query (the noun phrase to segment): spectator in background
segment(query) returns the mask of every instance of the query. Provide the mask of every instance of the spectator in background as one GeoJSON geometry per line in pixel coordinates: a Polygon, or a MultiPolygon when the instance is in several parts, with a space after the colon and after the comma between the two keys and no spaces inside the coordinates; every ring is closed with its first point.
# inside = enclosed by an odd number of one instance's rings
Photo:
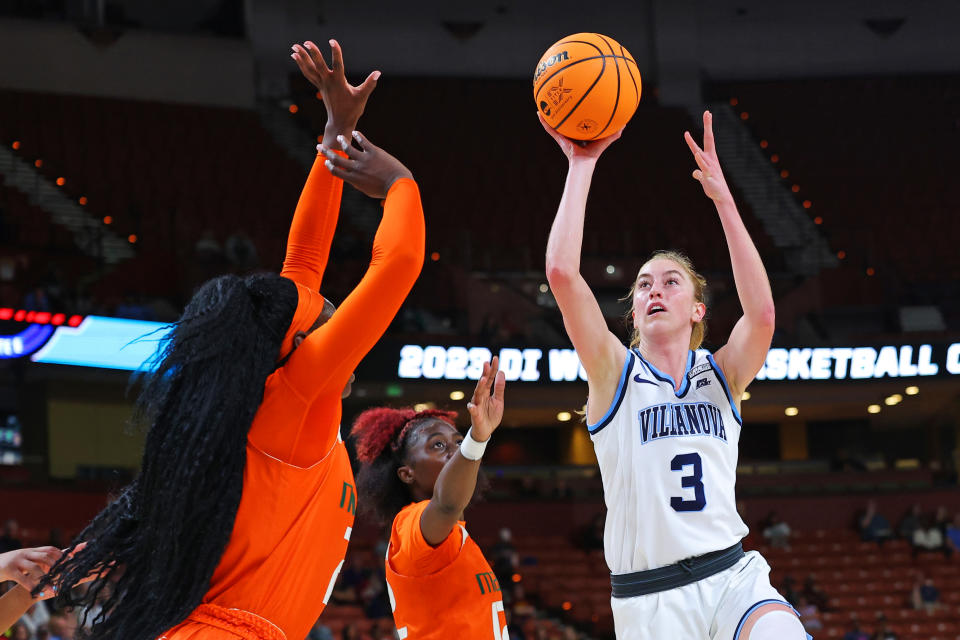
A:
{"type": "Polygon", "coordinates": [[[858,522],[862,540],[867,541],[873,541],[881,544],[892,537],[893,533],[891,526],[887,518],[877,512],[876,503],[874,500],[868,500],[865,512],[858,522]]]}
{"type": "Polygon", "coordinates": [[[584,531],[583,540],[583,547],[585,551],[604,551],[604,538],[605,514],[601,512],[595,515],[584,531]]]}
{"type": "Polygon", "coordinates": [[[318,618],[308,635],[306,640],[334,640],[331,629],[322,623],[321,619],[318,618]]]}
{"type": "Polygon", "coordinates": [[[77,621],[76,616],[73,612],[67,611],[62,611],[52,615],[49,624],[50,640],[75,640],[77,628],[77,621]]]}
{"type": "Polygon", "coordinates": [[[362,640],[363,637],[356,623],[349,623],[343,627],[341,635],[341,640],[362,640]]]}
{"type": "Polygon", "coordinates": [[[792,575],[788,574],[784,576],[784,578],[780,590],[785,599],[794,607],[798,606],[799,601],[801,594],[796,588],[796,582],[792,575]]]}
{"type": "Polygon", "coordinates": [[[802,594],[808,601],[816,605],[821,612],[828,610],[828,606],[829,598],[824,590],[820,588],[812,574],[808,574],[805,579],[802,594]]]}
{"type": "Polygon", "coordinates": [[[942,552],[949,557],[950,550],[945,546],[944,537],[939,528],[930,516],[926,516],[922,518],[921,523],[914,531],[912,540],[913,555],[915,559],[920,553],[927,553],[931,552],[936,553],[942,552]]]}
{"type": "Polygon", "coordinates": [[[804,596],[800,596],[797,606],[797,610],[800,615],[801,622],[805,630],[809,633],[821,630],[823,626],[818,607],[814,604],[808,601],[804,596]]]}
{"type": "Polygon", "coordinates": [[[373,640],[395,640],[394,628],[392,623],[392,619],[382,618],[376,621],[371,629],[371,636],[373,640]]]}
{"type": "Polygon", "coordinates": [[[249,235],[242,229],[235,232],[227,238],[224,244],[224,253],[229,261],[235,269],[243,271],[258,267],[259,261],[256,247],[249,235]]]}
{"type": "Polygon", "coordinates": [[[15,519],[9,518],[4,525],[3,535],[0,538],[0,553],[3,553],[23,548],[22,542],[19,538],[19,524],[15,519]]]}
{"type": "Polygon", "coordinates": [[[367,578],[369,571],[364,571],[360,566],[360,561],[356,554],[348,554],[335,586],[331,594],[330,601],[335,604],[344,605],[355,605],[360,603],[360,596],[367,578]]]}
{"type": "Polygon", "coordinates": [[[371,575],[361,593],[365,613],[368,618],[375,619],[392,616],[392,609],[390,603],[383,568],[371,575]]]}
{"type": "Polygon", "coordinates": [[[519,570],[519,556],[512,540],[512,531],[505,527],[499,530],[498,541],[490,548],[488,557],[494,573],[504,594],[508,598],[513,595],[513,585],[512,576],[519,570]]]}
{"type": "Polygon", "coordinates": [[[860,627],[859,621],[855,615],[851,617],[851,629],[843,636],[843,640],[870,640],[869,634],[862,630],[860,627]]]}
{"type": "Polygon", "coordinates": [[[921,504],[915,503],[906,513],[900,521],[897,530],[899,537],[912,543],[914,531],[921,525],[921,504]]]}
{"type": "Polygon", "coordinates": [[[28,310],[41,311],[54,311],[53,307],[53,303],[47,291],[43,286],[37,285],[30,289],[23,299],[23,307],[28,310]]]}
{"type": "Polygon", "coordinates": [[[221,259],[223,252],[220,244],[216,239],[214,232],[210,230],[204,230],[194,245],[194,255],[197,260],[208,262],[217,262],[221,259]]]}
{"type": "Polygon", "coordinates": [[[941,606],[939,590],[933,585],[933,581],[929,578],[925,578],[919,573],[911,593],[911,603],[914,609],[919,610],[924,610],[931,614],[941,606]]]}
{"type": "Polygon", "coordinates": [[[37,635],[39,630],[46,627],[49,623],[51,617],[48,605],[45,601],[41,600],[32,605],[27,612],[20,618],[20,622],[26,626],[29,631],[30,637],[33,638],[37,635]]]}
{"type": "Polygon", "coordinates": [[[776,548],[789,550],[789,540],[791,533],[789,525],[779,517],[775,511],[770,511],[764,524],[763,537],[772,547],[776,548]]]}
{"type": "Polygon", "coordinates": [[[960,552],[960,512],[954,516],[952,523],[946,529],[945,543],[952,552],[960,552]]]}
{"type": "Polygon", "coordinates": [[[898,640],[898,636],[896,634],[890,627],[888,623],[885,620],[880,627],[875,632],[872,640],[898,640]]]}
{"type": "Polygon", "coordinates": [[[951,523],[951,518],[947,509],[945,506],[941,505],[937,509],[933,522],[934,526],[938,528],[945,539],[946,536],[946,529],[951,523]]]}
{"type": "Polygon", "coordinates": [[[10,640],[31,640],[32,635],[24,623],[18,621],[9,629],[9,636],[10,640]]]}
{"type": "Polygon", "coordinates": [[[522,626],[524,621],[536,615],[536,609],[533,604],[526,596],[525,591],[522,585],[518,584],[514,589],[513,600],[511,608],[512,616],[522,626]]]}

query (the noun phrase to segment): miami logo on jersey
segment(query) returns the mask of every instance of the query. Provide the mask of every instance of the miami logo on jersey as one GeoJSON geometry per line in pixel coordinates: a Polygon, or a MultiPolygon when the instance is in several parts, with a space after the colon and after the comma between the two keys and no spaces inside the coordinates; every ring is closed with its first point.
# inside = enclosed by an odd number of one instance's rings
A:
{"type": "Polygon", "coordinates": [[[479,586],[481,595],[488,592],[501,591],[501,588],[497,579],[493,572],[476,573],[475,577],[479,586]]]}
{"type": "Polygon", "coordinates": [[[713,403],[703,402],[694,403],[667,403],[651,406],[639,411],[638,416],[641,432],[641,444],[645,444],[659,438],[687,436],[712,436],[727,442],[726,431],[721,411],[713,403]]]}

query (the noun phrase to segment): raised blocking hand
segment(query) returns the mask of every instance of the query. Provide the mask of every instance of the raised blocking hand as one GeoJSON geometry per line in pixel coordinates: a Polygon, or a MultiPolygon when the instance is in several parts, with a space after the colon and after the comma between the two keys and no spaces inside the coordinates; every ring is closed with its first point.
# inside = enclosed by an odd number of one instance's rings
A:
{"type": "Polygon", "coordinates": [[[336,135],[349,135],[355,128],[380,75],[379,71],[372,71],[363,83],[355,87],[346,82],[342,52],[338,41],[330,39],[332,68],[327,66],[326,61],[318,46],[311,41],[293,45],[291,55],[306,78],[318,89],[327,111],[327,123],[324,134],[324,144],[332,147],[336,135]]]}
{"type": "Polygon", "coordinates": [[[487,441],[499,425],[503,417],[504,405],[505,375],[500,371],[498,357],[494,356],[490,363],[484,363],[482,375],[478,382],[472,397],[467,407],[471,417],[472,436],[477,442],[487,441]]]}

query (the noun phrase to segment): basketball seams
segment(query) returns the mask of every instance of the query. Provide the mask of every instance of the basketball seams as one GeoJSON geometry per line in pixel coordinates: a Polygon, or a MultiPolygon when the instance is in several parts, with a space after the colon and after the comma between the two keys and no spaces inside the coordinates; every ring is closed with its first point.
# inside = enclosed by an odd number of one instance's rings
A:
{"type": "Polygon", "coordinates": [[[619,64],[616,53],[608,40],[603,36],[599,34],[597,35],[606,43],[614,57],[614,62],[617,75],[617,87],[616,96],[611,114],[606,124],[598,133],[594,135],[592,139],[596,139],[602,135],[609,127],[615,116],[620,105],[620,94],[621,76],[619,68],[619,64]]]}
{"type": "MultiPolygon", "coordinates": [[[[640,94],[640,90],[637,84],[637,80],[634,77],[633,73],[630,69],[629,64],[625,64],[625,66],[633,84],[635,92],[635,109],[639,102],[640,94]]],[[[623,46],[619,44],[621,53],[626,54],[626,52],[623,46]]],[[[634,63],[635,67],[636,65],[635,61],[634,63]]]]}
{"type": "Polygon", "coordinates": [[[540,85],[535,91],[535,97],[539,97],[539,94],[542,90],[544,85],[558,73],[577,64],[591,60],[596,60],[602,58],[621,58],[625,60],[625,62],[633,63],[636,68],[637,64],[632,58],[625,56],[606,54],[596,56],[592,56],[576,60],[564,66],[552,71],[552,73],[543,80],[540,85]]]}

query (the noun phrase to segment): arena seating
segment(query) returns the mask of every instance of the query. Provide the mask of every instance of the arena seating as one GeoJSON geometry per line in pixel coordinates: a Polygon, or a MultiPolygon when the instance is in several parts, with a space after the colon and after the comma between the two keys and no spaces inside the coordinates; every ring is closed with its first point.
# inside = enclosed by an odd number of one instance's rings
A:
{"type": "MultiPolygon", "coordinates": [[[[205,232],[220,242],[238,229],[253,238],[263,267],[274,268],[280,264],[287,223],[305,174],[269,137],[253,111],[2,90],[0,94],[0,141],[19,144],[17,152],[28,161],[43,160],[39,170],[51,180],[65,177],[64,191],[75,198],[85,197],[91,215],[111,220],[110,228],[121,236],[136,235],[137,258],[103,274],[92,290],[99,300],[115,301],[129,293],[163,297],[181,305],[197,283],[230,265],[205,265],[194,257],[194,246],[205,232]]],[[[474,271],[542,273],[545,243],[564,181],[564,158],[533,117],[526,84],[508,80],[401,78],[382,81],[360,126],[372,140],[405,160],[420,182],[428,225],[428,252],[438,251],[438,262],[428,261],[423,281],[413,292],[409,303],[453,317],[464,305],[449,287],[427,286],[438,282],[452,284],[474,271]]],[[[681,135],[695,124],[683,110],[660,108],[651,97],[641,107],[622,142],[607,152],[593,187],[584,244],[585,266],[599,260],[595,285],[622,296],[640,259],[656,246],[684,248],[718,286],[714,291],[716,327],[726,326],[723,302],[733,291],[722,279],[730,268],[716,213],[688,174],[693,166],[681,135]],[[620,279],[604,279],[599,269],[611,262],[624,265],[620,279]]],[[[365,269],[364,255],[338,255],[338,271],[326,282],[334,299],[342,299],[365,269]]],[[[309,89],[297,83],[300,109],[293,118],[314,134],[322,129],[324,108],[309,89]]],[[[741,203],[745,220],[773,272],[778,271],[779,257],[745,204],[741,203]]],[[[45,233],[66,233],[37,212],[30,225],[42,225],[45,233]]],[[[339,228],[356,236],[348,247],[370,242],[345,219],[339,228]]]]}
{"type": "MultiPolygon", "coordinates": [[[[408,164],[421,184],[427,218],[428,247],[480,270],[542,270],[547,236],[561,195],[566,169],[564,156],[537,122],[528,83],[514,80],[383,77],[371,99],[360,127],[373,142],[391,151],[408,164]]],[[[658,106],[653,96],[646,96],[620,142],[609,148],[599,166],[591,193],[584,239],[584,255],[640,260],[655,248],[673,247],[685,249],[703,271],[729,271],[729,261],[716,212],[689,174],[695,166],[682,137],[684,130],[698,131],[686,111],[658,106]]],[[[312,131],[320,131],[325,120],[323,105],[314,98],[313,91],[298,75],[291,82],[299,109],[296,118],[312,131]]],[[[744,204],[743,218],[765,256],[780,264],[766,234],[744,204]]]]}
{"type": "MultiPolygon", "coordinates": [[[[852,521],[856,509],[865,499],[861,493],[828,497],[787,498],[753,498],[745,501],[749,513],[762,514],[773,505],[794,528],[789,551],[761,544],[756,526],[744,546],[760,551],[772,566],[771,583],[779,589],[788,573],[799,584],[811,575],[829,597],[828,610],[821,613],[824,628],[812,634],[817,638],[842,638],[855,615],[862,627],[872,632],[880,611],[901,640],[955,640],[960,638],[960,557],[945,560],[941,554],[920,554],[915,560],[907,543],[896,539],[880,546],[862,541],[853,530],[838,523],[852,521]],[[945,606],[930,614],[912,609],[908,600],[918,573],[933,579],[945,606]],[[804,528],[811,512],[829,514],[828,528],[804,528]]],[[[470,509],[468,524],[472,535],[485,550],[491,547],[501,526],[511,527],[520,562],[517,580],[536,607],[561,623],[577,624],[595,639],[612,637],[612,616],[609,603],[609,573],[601,551],[584,551],[577,543],[579,530],[602,510],[600,502],[543,500],[521,502],[513,501],[486,502],[470,509]]],[[[26,491],[0,490],[0,499],[21,515],[22,537],[27,544],[42,544],[51,526],[60,526],[71,536],[103,503],[103,494],[56,491],[26,491]],[[28,517],[30,506],[39,502],[51,506],[28,517]]],[[[347,558],[358,566],[374,567],[382,558],[373,548],[384,532],[362,517],[353,535],[347,558]]],[[[899,492],[886,496],[881,503],[888,514],[896,514],[917,500],[926,505],[947,504],[956,509],[955,493],[946,489],[920,492],[899,492]]],[[[336,632],[351,622],[365,632],[376,623],[366,619],[358,606],[331,605],[324,614],[323,622],[336,632]]]]}
{"type": "Polygon", "coordinates": [[[5,270],[14,279],[0,281],[0,305],[11,306],[17,305],[28,289],[54,274],[75,285],[79,274],[93,272],[96,262],[93,258],[83,255],[74,242],[72,235],[67,229],[51,223],[47,213],[30,202],[28,197],[21,192],[4,184],[4,176],[0,175],[0,251],[0,258],[5,264],[5,270]]]}
{"type": "MultiPolygon", "coordinates": [[[[801,581],[811,575],[828,594],[830,610],[821,614],[824,628],[812,634],[817,638],[842,638],[848,629],[853,615],[859,620],[862,627],[872,633],[878,614],[882,613],[901,640],[953,640],[960,637],[960,560],[945,562],[941,555],[912,558],[908,545],[902,541],[892,541],[882,547],[861,541],[853,531],[829,529],[795,532],[791,549],[787,551],[763,546],[756,547],[772,566],[771,581],[778,588],[788,573],[801,581]],[[931,578],[941,592],[944,607],[930,614],[910,608],[909,597],[918,571],[931,578]]],[[[521,566],[516,580],[545,610],[590,631],[591,637],[612,637],[613,623],[609,600],[609,573],[601,551],[585,552],[574,545],[568,536],[546,535],[516,537],[521,566]]],[[[363,618],[359,607],[329,607],[323,622],[338,631],[344,624],[363,618]]],[[[478,540],[485,549],[494,542],[491,538],[478,540]]],[[[366,620],[364,629],[373,623],[366,620]]]]}
{"type": "Polygon", "coordinates": [[[65,177],[64,190],[74,198],[86,197],[91,215],[111,218],[111,228],[123,236],[136,234],[138,256],[107,277],[100,287],[114,296],[128,290],[174,298],[190,293],[194,244],[205,231],[221,243],[232,233],[242,230],[254,240],[262,264],[275,268],[281,263],[287,227],[306,173],[269,138],[253,111],[90,97],[31,93],[4,90],[0,92],[0,139],[6,144],[19,143],[17,152],[26,160],[42,160],[41,172],[50,179],[65,177]]]}
{"type": "Polygon", "coordinates": [[[846,251],[844,274],[823,274],[832,285],[823,287],[826,305],[873,302],[936,303],[942,289],[931,284],[957,280],[960,270],[955,259],[960,222],[951,212],[960,207],[960,199],[949,179],[949,170],[930,149],[941,148],[956,136],[960,103],[960,79],[956,76],[819,79],[741,83],[718,87],[718,94],[732,99],[759,141],[767,141],[766,153],[777,156],[777,167],[789,172],[785,185],[799,184],[801,198],[811,200],[811,215],[823,217],[822,229],[835,249],[846,251]],[[864,277],[868,267],[875,269],[877,284],[864,277]],[[891,113],[899,114],[896,128],[887,121],[891,113]]]}

